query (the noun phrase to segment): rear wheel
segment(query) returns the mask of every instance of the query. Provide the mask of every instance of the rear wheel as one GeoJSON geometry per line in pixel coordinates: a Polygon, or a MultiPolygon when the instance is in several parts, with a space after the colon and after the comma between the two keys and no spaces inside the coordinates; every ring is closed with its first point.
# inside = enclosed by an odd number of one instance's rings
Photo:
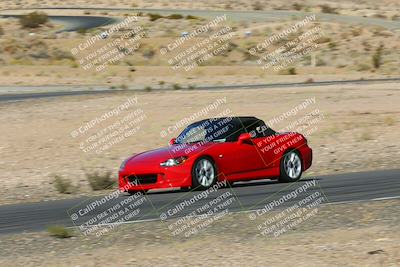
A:
{"type": "Polygon", "coordinates": [[[303,169],[302,166],[302,160],[299,154],[296,150],[291,150],[286,152],[285,153],[281,159],[280,170],[280,174],[279,181],[282,182],[291,182],[298,181],[301,177],[303,169]]]}
{"type": "Polygon", "coordinates": [[[192,173],[192,178],[193,188],[196,189],[204,190],[210,188],[217,180],[217,169],[214,162],[209,158],[207,157],[204,157],[197,159],[193,166],[192,173]]]}

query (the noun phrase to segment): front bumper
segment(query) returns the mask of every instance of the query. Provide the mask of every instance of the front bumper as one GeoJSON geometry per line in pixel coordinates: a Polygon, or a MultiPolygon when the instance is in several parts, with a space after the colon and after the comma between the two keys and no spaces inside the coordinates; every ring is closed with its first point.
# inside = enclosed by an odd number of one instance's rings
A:
{"type": "Polygon", "coordinates": [[[140,190],[161,189],[170,188],[185,187],[189,187],[192,185],[190,169],[183,165],[181,166],[166,167],[162,167],[155,169],[142,169],[133,171],[125,170],[119,172],[119,189],[122,191],[136,191],[140,190]]]}

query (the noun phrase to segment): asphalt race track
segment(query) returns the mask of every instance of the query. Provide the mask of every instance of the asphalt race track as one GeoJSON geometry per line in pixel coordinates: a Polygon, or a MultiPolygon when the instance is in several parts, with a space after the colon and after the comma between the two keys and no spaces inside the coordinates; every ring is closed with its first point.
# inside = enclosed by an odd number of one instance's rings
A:
{"type": "MultiPolygon", "coordinates": [[[[184,216],[219,196],[229,191],[236,199],[229,208],[230,212],[246,211],[259,209],[263,207],[273,199],[277,199],[289,193],[303,185],[315,181],[316,185],[308,189],[308,195],[319,190],[326,198],[325,204],[343,202],[348,202],[396,198],[400,198],[400,169],[390,170],[343,174],[314,177],[307,177],[296,183],[288,184],[282,184],[269,180],[255,181],[247,183],[236,184],[231,188],[224,188],[212,193],[167,219],[184,216]]],[[[70,226],[74,225],[68,214],[98,199],[104,198],[104,195],[99,197],[70,199],[44,202],[9,205],[0,206],[0,234],[15,233],[26,231],[44,230],[47,226],[59,224],[70,226]]],[[[158,220],[160,215],[173,208],[178,204],[193,198],[197,195],[202,193],[202,191],[189,192],[174,191],[170,192],[150,192],[144,197],[148,200],[140,207],[142,216],[135,217],[135,221],[150,220],[158,220]]],[[[130,196],[124,193],[100,206],[95,211],[95,215],[101,213],[130,196]]],[[[282,204],[279,208],[293,205],[293,201],[288,201],[282,204]]],[[[91,219],[82,216],[83,220],[91,219]]],[[[137,223],[131,226],[136,227],[137,223]]]]}
{"type": "MultiPolygon", "coordinates": [[[[120,21],[118,18],[113,18],[97,16],[48,16],[50,21],[56,24],[60,24],[64,26],[61,30],[55,32],[57,33],[64,32],[74,32],[83,29],[89,30],[90,29],[108,25],[116,23],[120,21]]],[[[10,18],[15,18],[19,19],[20,15],[0,15],[0,17],[7,18],[12,17],[10,18]]]]}
{"type": "MultiPolygon", "coordinates": [[[[290,83],[280,83],[258,84],[227,85],[198,86],[194,89],[198,90],[223,90],[246,89],[258,89],[281,88],[307,87],[352,84],[358,84],[362,85],[367,84],[399,82],[400,78],[382,78],[378,79],[369,79],[347,80],[318,81],[311,83],[304,82],[290,83]]],[[[11,88],[15,92],[20,88],[21,93],[6,93],[0,94],[0,102],[19,101],[52,97],[71,96],[102,94],[116,93],[121,92],[128,92],[124,90],[100,88],[96,90],[80,90],[75,88],[74,90],[68,90],[68,86],[63,86],[62,91],[36,92],[23,92],[30,88],[24,87],[17,87],[15,86],[11,88]]],[[[35,88],[40,88],[42,87],[36,86],[35,88]]],[[[134,92],[137,90],[128,90],[134,92]]],[[[46,88],[45,86],[41,88],[46,88]]]]}

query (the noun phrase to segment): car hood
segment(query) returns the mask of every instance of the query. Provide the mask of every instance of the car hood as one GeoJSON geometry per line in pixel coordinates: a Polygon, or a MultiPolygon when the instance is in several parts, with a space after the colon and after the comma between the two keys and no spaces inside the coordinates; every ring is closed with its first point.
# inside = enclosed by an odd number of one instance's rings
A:
{"type": "Polygon", "coordinates": [[[135,155],[128,159],[126,165],[128,167],[133,167],[136,165],[154,165],[154,164],[158,165],[162,162],[168,159],[183,156],[191,156],[207,148],[212,143],[207,143],[202,145],[194,144],[174,145],[144,152],[135,155]]]}

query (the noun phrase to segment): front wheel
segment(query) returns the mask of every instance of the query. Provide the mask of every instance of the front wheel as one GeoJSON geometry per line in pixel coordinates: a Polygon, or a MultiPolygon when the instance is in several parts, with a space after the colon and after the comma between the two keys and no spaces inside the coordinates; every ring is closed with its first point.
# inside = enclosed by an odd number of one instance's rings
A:
{"type": "Polygon", "coordinates": [[[293,182],[298,181],[301,177],[303,169],[302,166],[302,162],[301,158],[299,154],[296,150],[291,150],[286,152],[283,156],[281,160],[280,169],[280,174],[279,181],[282,182],[293,182]]]}
{"type": "Polygon", "coordinates": [[[203,158],[200,158],[194,163],[192,171],[192,178],[193,188],[196,189],[204,190],[210,188],[217,180],[217,170],[215,164],[210,158],[206,157],[201,157],[203,158]]]}

